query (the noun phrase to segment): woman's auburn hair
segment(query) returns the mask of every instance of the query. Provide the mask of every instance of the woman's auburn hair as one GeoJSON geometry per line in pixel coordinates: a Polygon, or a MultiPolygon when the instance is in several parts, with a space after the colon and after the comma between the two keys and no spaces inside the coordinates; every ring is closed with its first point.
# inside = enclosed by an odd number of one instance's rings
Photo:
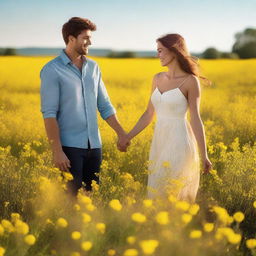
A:
{"type": "Polygon", "coordinates": [[[211,85],[212,83],[210,80],[205,77],[201,76],[199,70],[199,58],[196,57],[191,55],[188,50],[184,39],[181,35],[177,34],[167,34],[165,35],[160,37],[155,41],[158,41],[165,47],[176,54],[178,63],[183,70],[188,73],[196,76],[199,78],[203,79],[203,80],[207,85],[211,85]]]}

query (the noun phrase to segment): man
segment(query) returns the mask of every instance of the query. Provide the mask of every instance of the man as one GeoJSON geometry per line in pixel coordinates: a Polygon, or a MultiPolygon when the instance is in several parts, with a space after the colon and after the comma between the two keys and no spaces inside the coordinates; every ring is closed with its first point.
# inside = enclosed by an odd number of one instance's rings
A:
{"type": "Polygon", "coordinates": [[[99,67],[96,62],[86,57],[91,40],[92,31],[96,31],[96,25],[87,19],[77,17],[73,17],[62,26],[62,33],[66,46],[62,51],[60,55],[47,63],[42,69],[40,73],[41,83],[40,91],[41,101],[41,111],[43,115],[46,132],[53,152],[53,161],[56,167],[63,171],[70,171],[74,179],[68,182],[68,190],[75,196],[83,181],[86,185],[86,191],[91,191],[91,181],[94,180],[99,184],[99,176],[94,174],[99,173],[102,159],[102,144],[97,121],[97,108],[101,116],[111,127],[116,133],[118,137],[117,146],[120,151],[125,152],[130,143],[125,132],[121,126],[116,116],[116,111],[112,105],[101,77],[101,72],[99,67]]]}

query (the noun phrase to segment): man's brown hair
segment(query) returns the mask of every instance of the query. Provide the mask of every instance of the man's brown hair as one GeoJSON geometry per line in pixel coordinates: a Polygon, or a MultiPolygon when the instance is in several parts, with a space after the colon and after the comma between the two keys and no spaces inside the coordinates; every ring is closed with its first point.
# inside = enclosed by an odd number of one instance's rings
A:
{"type": "Polygon", "coordinates": [[[66,44],[68,44],[68,36],[71,35],[75,37],[76,37],[84,30],[88,30],[95,31],[96,29],[96,25],[88,19],[77,17],[72,17],[64,24],[62,28],[62,32],[63,38],[66,44]]]}

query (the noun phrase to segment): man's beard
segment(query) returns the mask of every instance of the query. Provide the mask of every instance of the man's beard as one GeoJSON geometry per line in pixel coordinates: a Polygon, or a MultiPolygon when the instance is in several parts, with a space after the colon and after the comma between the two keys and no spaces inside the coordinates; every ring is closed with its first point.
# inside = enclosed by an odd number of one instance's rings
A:
{"type": "Polygon", "coordinates": [[[80,48],[76,48],[76,52],[80,55],[87,55],[88,51],[88,48],[86,49],[82,47],[78,47],[80,48]]]}

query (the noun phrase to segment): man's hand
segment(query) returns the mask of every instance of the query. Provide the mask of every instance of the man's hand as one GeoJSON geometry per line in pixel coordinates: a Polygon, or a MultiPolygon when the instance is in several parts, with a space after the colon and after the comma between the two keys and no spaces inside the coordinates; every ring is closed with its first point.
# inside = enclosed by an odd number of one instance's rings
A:
{"type": "Polygon", "coordinates": [[[69,169],[70,167],[71,169],[70,161],[62,150],[58,151],[57,151],[53,153],[53,159],[54,165],[62,171],[67,171],[68,173],[69,169]]]}
{"type": "Polygon", "coordinates": [[[129,139],[127,134],[122,134],[124,135],[119,135],[118,137],[117,146],[118,150],[122,152],[127,152],[127,148],[131,143],[129,139]]]}

